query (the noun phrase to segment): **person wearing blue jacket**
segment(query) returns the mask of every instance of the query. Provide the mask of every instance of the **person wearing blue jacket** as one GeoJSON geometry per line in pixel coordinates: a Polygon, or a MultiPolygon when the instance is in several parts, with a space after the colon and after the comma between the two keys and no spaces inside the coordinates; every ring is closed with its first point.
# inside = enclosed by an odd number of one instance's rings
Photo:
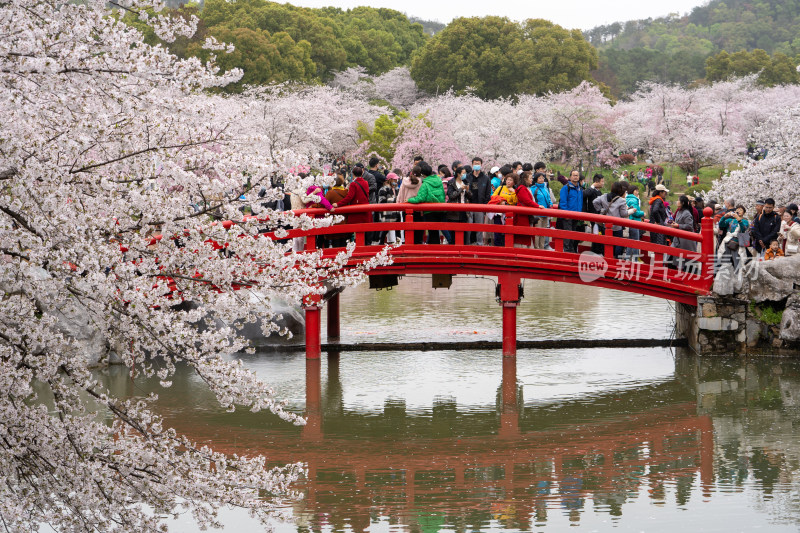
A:
{"type": "MultiPolygon", "coordinates": [[[[639,187],[633,184],[629,184],[628,189],[628,194],[626,199],[630,221],[631,220],[642,222],[644,217],[644,212],[641,208],[641,202],[639,196],[639,187]]],[[[624,257],[634,261],[639,260],[640,252],[639,248],[627,247],[624,257]]],[[[629,238],[633,240],[640,240],[642,231],[636,228],[629,228],[629,238]]]]}
{"type": "MultiPolygon", "coordinates": [[[[552,203],[551,194],[547,183],[545,174],[541,172],[537,172],[534,176],[534,183],[531,187],[531,191],[535,202],[542,208],[551,209],[552,203]]],[[[534,249],[545,249],[549,243],[549,238],[543,235],[536,235],[534,239],[534,249]]],[[[536,217],[535,222],[535,227],[540,228],[549,228],[550,221],[550,217],[536,217]]]]}
{"type": "MultiPolygon", "coordinates": [[[[583,212],[583,190],[579,184],[581,177],[578,170],[572,170],[568,181],[561,189],[559,197],[559,209],[567,211],[583,212]]],[[[561,224],[564,230],[569,231],[576,231],[580,221],[572,219],[561,219],[561,224]]],[[[577,253],[578,240],[564,239],[564,251],[570,253],[577,253]]]]}

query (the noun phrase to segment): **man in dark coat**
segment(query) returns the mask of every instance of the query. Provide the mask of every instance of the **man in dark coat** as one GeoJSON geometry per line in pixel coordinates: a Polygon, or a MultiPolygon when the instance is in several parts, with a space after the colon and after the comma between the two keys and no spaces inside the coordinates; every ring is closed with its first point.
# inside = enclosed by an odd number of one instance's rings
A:
{"type": "Polygon", "coordinates": [[[763,254],[768,247],[771,241],[777,239],[781,224],[781,219],[774,210],[775,208],[775,201],[771,198],[767,198],[764,202],[764,206],[761,214],[757,215],[752,224],[751,229],[752,242],[759,254],[763,254]]]}
{"type": "MultiPolygon", "coordinates": [[[[373,198],[372,191],[370,191],[370,203],[378,203],[377,192],[381,190],[386,180],[386,176],[377,168],[380,161],[377,157],[372,157],[369,161],[369,173],[374,177],[376,189],[374,200],[373,198]]],[[[381,232],[368,232],[366,235],[366,239],[367,245],[379,240],[381,232]]],[[[373,212],[373,222],[379,222],[381,214],[380,212],[373,212]]]]}
{"type": "MultiPolygon", "coordinates": [[[[663,184],[656,185],[652,196],[649,202],[650,206],[650,222],[657,225],[664,226],[669,215],[664,202],[669,192],[663,184]]],[[[657,232],[649,232],[651,236],[651,241],[655,244],[666,245],[665,234],[657,232]]]]}
{"type": "MultiPolygon", "coordinates": [[[[593,178],[593,182],[591,186],[585,190],[583,195],[584,207],[583,211],[592,214],[599,214],[593,203],[595,199],[601,195],[604,184],[604,177],[601,173],[596,173],[593,178]]],[[[591,248],[594,253],[601,255],[604,253],[604,248],[602,244],[598,243],[592,243],[591,248]]],[[[592,224],[593,233],[602,233],[597,224],[592,224]]]]}

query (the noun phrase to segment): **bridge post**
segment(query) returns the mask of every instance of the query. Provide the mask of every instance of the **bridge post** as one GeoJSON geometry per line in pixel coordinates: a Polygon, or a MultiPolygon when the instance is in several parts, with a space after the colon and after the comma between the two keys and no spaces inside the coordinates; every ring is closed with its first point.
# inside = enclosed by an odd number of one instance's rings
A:
{"type": "MultiPolygon", "coordinates": [[[[410,245],[414,244],[414,231],[406,229],[404,232],[404,236],[403,240],[405,245],[410,245]]],[[[404,222],[410,223],[414,221],[414,214],[413,216],[414,210],[409,209],[405,211],[405,215],[404,222]]]]}
{"type": "Polygon", "coordinates": [[[504,357],[516,357],[516,309],[519,303],[520,297],[520,287],[519,289],[520,276],[510,273],[505,273],[498,276],[499,288],[499,299],[503,309],[502,321],[503,339],[503,347],[502,349],[504,357]]]}
{"type": "Polygon", "coordinates": [[[502,349],[504,357],[516,357],[516,310],[518,303],[516,302],[502,302],[503,310],[503,314],[502,318],[503,324],[503,345],[502,349]]]}
{"type": "Polygon", "coordinates": [[[703,217],[701,220],[701,234],[702,238],[701,245],[701,255],[703,263],[702,268],[702,275],[708,289],[713,285],[715,256],[714,249],[714,228],[713,211],[710,207],[706,207],[703,212],[703,217]]]}
{"type": "Polygon", "coordinates": [[[319,359],[321,352],[321,321],[320,317],[321,313],[320,299],[320,295],[310,295],[305,298],[303,306],[305,313],[305,335],[306,359],[319,359]]]}
{"type": "MultiPolygon", "coordinates": [[[[604,255],[605,259],[609,260],[614,258],[614,245],[605,244],[604,249],[604,255]]],[[[607,237],[613,237],[613,224],[606,222],[605,225],[604,235],[607,237]]]]}
{"type": "Polygon", "coordinates": [[[327,300],[327,337],[329,340],[340,339],[340,296],[339,292],[337,292],[327,300]]]}

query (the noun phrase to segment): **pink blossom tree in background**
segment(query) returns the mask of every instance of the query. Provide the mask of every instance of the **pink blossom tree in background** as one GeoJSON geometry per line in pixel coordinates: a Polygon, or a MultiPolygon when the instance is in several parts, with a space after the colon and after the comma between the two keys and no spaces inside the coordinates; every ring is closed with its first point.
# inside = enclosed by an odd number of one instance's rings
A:
{"type": "Polygon", "coordinates": [[[407,172],[411,169],[415,156],[421,156],[433,165],[444,163],[449,166],[455,160],[465,161],[467,157],[454,140],[447,128],[436,128],[424,116],[408,119],[399,125],[401,131],[394,144],[394,156],[391,162],[391,168],[400,168],[403,172],[407,172]]]}
{"type": "MultiPolygon", "coordinates": [[[[363,108],[329,88],[285,95],[210,96],[207,90],[239,79],[241,71],[219,75],[212,63],[177,59],[162,48],[145,45],[140,34],[111,17],[104,2],[10,0],[0,5],[0,270],[0,515],[6,531],[33,531],[46,524],[63,531],[162,531],[161,517],[190,512],[200,527],[218,525],[217,512],[222,505],[242,506],[267,521],[282,498],[294,497],[289,486],[300,467],[267,471],[265,458],[228,456],[191,442],[165,425],[152,409],[153,398],[117,398],[91,377],[87,339],[75,334],[76,325],[136,372],[158,376],[166,388],[177,362],[189,366],[227,409],[269,410],[299,425],[304,421],[286,410],[268,386],[228,355],[249,348],[239,329],[260,320],[263,335],[281,333],[271,301],[277,294],[293,303],[324,290],[319,281],[342,285],[359,282],[365,269],[387,260],[382,254],[353,271],[341,272],[349,253],[327,261],[314,254],[290,254],[289,245],[256,236],[265,224],[242,220],[240,194],[256,202],[256,191],[288,168],[309,165],[312,154],[345,146],[347,126],[327,122],[363,116],[363,108]],[[87,411],[85,396],[93,398],[104,416],[87,411]],[[222,218],[236,221],[232,227],[214,223],[222,218]],[[182,300],[194,305],[171,308],[182,300]],[[207,322],[201,333],[194,325],[207,322]],[[222,254],[210,241],[226,248],[222,254]]],[[[158,1],[127,1],[120,7],[139,14],[165,39],[192,33],[194,22],[160,17],[158,1]]],[[[269,227],[331,223],[270,212],[269,227]]]]}
{"type": "MultiPolygon", "coordinates": [[[[462,96],[448,93],[434,98],[420,101],[409,110],[412,117],[424,116],[427,123],[437,134],[436,138],[452,147],[451,152],[463,154],[458,159],[465,162],[477,156],[484,160],[484,167],[516,160],[535,161],[542,157],[547,147],[536,121],[532,119],[530,107],[516,104],[508,100],[483,100],[477,97],[468,95],[462,96]]],[[[421,129],[407,129],[398,139],[398,147],[403,143],[424,144],[424,139],[413,139],[416,134],[433,135],[421,129]]],[[[444,163],[450,164],[453,160],[443,159],[444,163]]]]}
{"type": "Polygon", "coordinates": [[[250,109],[247,127],[254,132],[262,132],[262,139],[269,147],[271,157],[280,159],[280,151],[303,157],[312,162],[328,159],[332,155],[340,155],[357,147],[358,136],[356,130],[359,121],[371,124],[380,114],[380,108],[370,105],[348,91],[324,86],[285,85],[272,87],[254,87],[247,90],[240,105],[250,109]]]}
{"type": "Polygon", "coordinates": [[[593,167],[599,166],[600,162],[598,157],[611,150],[616,144],[616,135],[611,104],[598,88],[584,81],[572,90],[545,96],[538,104],[544,108],[541,114],[540,130],[551,146],[551,150],[562,150],[570,163],[590,174],[593,167]]]}
{"type": "Polygon", "coordinates": [[[766,150],[766,157],[759,160],[743,158],[740,163],[740,168],[714,182],[707,196],[718,201],[729,197],[746,206],[750,212],[758,199],[772,197],[778,206],[800,201],[800,170],[800,106],[796,105],[781,109],[763,122],[753,133],[751,140],[754,146],[760,150],[766,150]]]}
{"type": "Polygon", "coordinates": [[[751,76],[689,89],[646,82],[628,101],[619,103],[614,108],[616,130],[620,149],[626,150],[641,149],[655,160],[673,163],[685,163],[693,171],[709,165],[736,166],[746,151],[749,137],[772,116],[796,102],[800,96],[800,86],[780,86],[772,88],[760,88],[755,83],[755,78],[751,76]]]}

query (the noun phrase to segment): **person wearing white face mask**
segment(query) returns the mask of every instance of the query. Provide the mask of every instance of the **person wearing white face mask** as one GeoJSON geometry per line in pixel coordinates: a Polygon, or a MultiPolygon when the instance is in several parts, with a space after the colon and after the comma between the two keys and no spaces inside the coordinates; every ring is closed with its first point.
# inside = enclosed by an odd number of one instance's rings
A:
{"type": "MultiPolygon", "coordinates": [[[[470,193],[470,203],[479,204],[487,204],[492,194],[490,177],[481,171],[483,161],[479,156],[472,159],[472,172],[468,174],[467,183],[470,193]]],[[[469,237],[469,242],[464,244],[471,244],[484,245],[484,232],[478,231],[464,235],[469,237]]],[[[469,221],[477,224],[481,224],[485,223],[485,212],[471,212],[469,215],[469,221]]]]}

